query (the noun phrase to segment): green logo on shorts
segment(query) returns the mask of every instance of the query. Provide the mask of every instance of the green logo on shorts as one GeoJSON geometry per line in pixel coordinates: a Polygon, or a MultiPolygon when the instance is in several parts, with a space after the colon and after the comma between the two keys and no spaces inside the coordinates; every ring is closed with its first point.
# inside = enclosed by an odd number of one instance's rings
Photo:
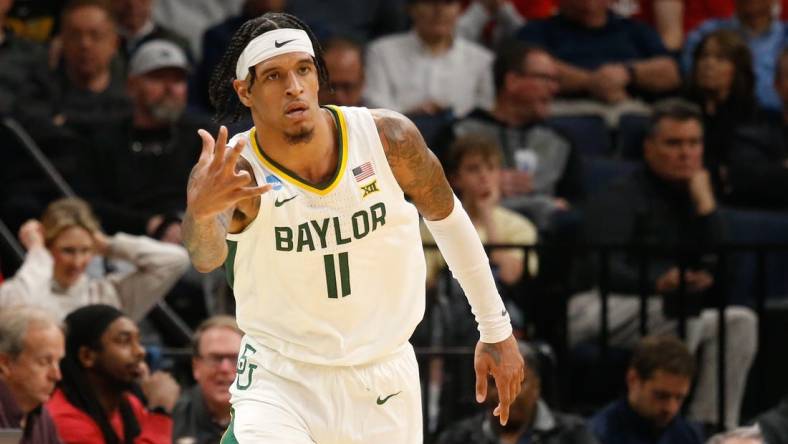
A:
{"type": "Polygon", "coordinates": [[[394,393],[389,395],[384,398],[380,399],[382,398],[379,396],[378,397],[376,403],[377,401],[377,405],[382,405],[386,403],[389,399],[401,393],[401,390],[400,392],[394,393]]]}
{"type": "Polygon", "coordinates": [[[249,344],[245,344],[243,353],[239,356],[239,360],[237,366],[237,374],[236,387],[240,390],[246,390],[251,386],[253,373],[257,366],[257,365],[248,363],[247,353],[252,352],[252,354],[256,353],[256,349],[249,344]],[[249,371],[244,384],[241,383],[241,377],[246,372],[247,366],[249,371]]]}

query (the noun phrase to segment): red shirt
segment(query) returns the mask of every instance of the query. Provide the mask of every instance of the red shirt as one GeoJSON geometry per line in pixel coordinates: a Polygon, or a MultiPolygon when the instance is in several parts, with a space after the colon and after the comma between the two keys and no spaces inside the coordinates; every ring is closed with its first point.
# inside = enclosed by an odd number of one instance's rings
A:
{"type": "MultiPolygon", "coordinates": [[[[105,443],[100,427],[88,414],[72,405],[61,390],[57,388],[46,405],[55,423],[62,441],[66,444],[96,444],[105,443]]],[[[126,397],[139,424],[141,432],[134,441],[135,444],[168,444],[172,442],[172,421],[170,417],[162,414],[148,412],[137,397],[127,393],[126,397]]],[[[109,415],[110,425],[121,440],[124,435],[121,415],[118,408],[109,415]]]]}

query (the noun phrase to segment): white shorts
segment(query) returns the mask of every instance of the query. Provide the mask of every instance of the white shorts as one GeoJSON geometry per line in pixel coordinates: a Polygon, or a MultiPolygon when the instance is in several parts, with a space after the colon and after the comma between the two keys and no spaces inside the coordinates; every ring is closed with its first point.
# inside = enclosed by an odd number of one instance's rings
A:
{"type": "Polygon", "coordinates": [[[418,367],[413,348],[409,344],[387,358],[369,364],[339,367],[315,365],[289,359],[245,336],[241,345],[236,381],[230,389],[233,416],[230,426],[222,439],[221,444],[313,444],[418,444],[423,442],[421,398],[418,367]]]}

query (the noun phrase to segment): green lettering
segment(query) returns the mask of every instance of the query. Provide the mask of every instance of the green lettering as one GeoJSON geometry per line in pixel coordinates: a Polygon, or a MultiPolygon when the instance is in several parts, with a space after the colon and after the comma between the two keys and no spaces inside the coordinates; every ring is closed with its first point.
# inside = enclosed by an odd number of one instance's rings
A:
{"type": "Polygon", "coordinates": [[[338,217],[334,217],[333,222],[336,240],[336,244],[339,245],[347,244],[347,243],[351,242],[351,238],[342,238],[342,236],[340,226],[340,222],[338,217]]]}
{"type": "Polygon", "coordinates": [[[369,220],[368,215],[366,211],[359,211],[354,213],[352,217],[352,224],[353,232],[355,239],[360,239],[366,236],[369,232],[369,220]],[[358,218],[360,218],[363,224],[363,232],[359,232],[359,227],[358,218]]]}
{"type": "Polygon", "coordinates": [[[311,221],[312,226],[318,235],[319,236],[320,244],[321,248],[325,249],[327,245],[326,242],[328,226],[329,226],[329,219],[327,218],[323,220],[322,225],[318,225],[316,220],[311,221]]]}
{"type": "Polygon", "coordinates": [[[376,230],[379,224],[381,226],[385,225],[386,209],[385,205],[382,201],[378,203],[373,205],[370,208],[372,220],[372,231],[376,230]]]}
{"type": "Polygon", "coordinates": [[[292,251],[293,247],[293,234],[292,230],[288,227],[274,227],[275,232],[276,248],[277,251],[292,251]]]}
{"type": "Polygon", "coordinates": [[[309,224],[305,222],[298,226],[298,238],[297,251],[301,252],[305,246],[308,246],[310,252],[314,250],[314,244],[312,238],[311,232],[309,228],[309,224]]]}

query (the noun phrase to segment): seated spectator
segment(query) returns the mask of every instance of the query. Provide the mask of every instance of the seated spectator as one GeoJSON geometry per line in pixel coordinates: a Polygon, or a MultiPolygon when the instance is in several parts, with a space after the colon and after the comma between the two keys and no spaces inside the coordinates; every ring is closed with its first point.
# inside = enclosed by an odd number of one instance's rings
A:
{"type": "Polygon", "coordinates": [[[141,320],[155,303],[163,297],[188,267],[189,261],[185,249],[179,246],[161,243],[145,237],[137,237],[119,233],[110,238],[103,234],[96,219],[85,202],[73,197],[52,202],[43,215],[41,221],[31,220],[24,224],[19,233],[20,241],[28,251],[25,261],[15,275],[0,285],[0,308],[21,303],[49,308],[61,319],[72,310],[88,304],[103,303],[122,309],[137,321],[141,320]],[[99,279],[90,279],[84,271],[95,254],[127,261],[136,267],[135,271],[110,273],[99,279]]]}
{"type": "Polygon", "coordinates": [[[494,408],[497,404],[497,393],[494,388],[489,394],[485,411],[473,417],[449,425],[438,439],[438,444],[492,444],[530,442],[546,444],[594,444],[598,442],[581,418],[551,410],[541,398],[541,377],[538,364],[539,357],[530,346],[520,341],[519,346],[521,353],[528,363],[525,379],[519,394],[510,407],[510,416],[506,425],[501,426],[494,414],[494,408]]]}
{"type": "Polygon", "coordinates": [[[0,115],[9,113],[15,109],[17,99],[21,94],[22,89],[29,87],[29,80],[34,74],[42,75],[45,69],[45,62],[46,56],[44,48],[30,40],[18,36],[11,28],[7,27],[7,14],[13,4],[13,0],[0,1],[0,68],[0,115]]]}
{"type": "MultiPolygon", "coordinates": [[[[117,49],[117,36],[112,14],[102,0],[72,0],[63,10],[61,22],[62,59],[57,69],[40,79],[35,76],[29,79],[30,85],[20,91],[13,114],[40,147],[44,154],[71,187],[79,189],[83,175],[79,157],[87,143],[87,135],[94,129],[115,120],[127,117],[130,111],[123,84],[123,76],[112,71],[111,64],[117,49]]],[[[24,150],[18,149],[14,138],[9,138],[7,147],[14,148],[13,162],[3,167],[4,191],[3,216],[8,215],[8,224],[16,229],[26,220],[39,216],[49,202],[63,195],[63,191],[54,188],[38,166],[24,150]]],[[[46,58],[41,58],[40,65],[46,67],[46,58]]]]}
{"type": "Polygon", "coordinates": [[[140,47],[131,60],[129,65],[128,92],[133,108],[132,118],[97,129],[90,143],[83,150],[85,194],[110,232],[121,231],[136,234],[146,234],[155,238],[180,244],[180,213],[184,210],[186,199],[186,185],[189,174],[200,153],[201,142],[196,130],[203,127],[212,128],[210,123],[186,114],[188,61],[182,50],[174,43],[164,40],[151,40],[140,47]]]}
{"type": "Polygon", "coordinates": [[[286,4],[285,12],[294,15],[306,23],[315,33],[320,41],[338,35],[347,36],[357,41],[366,43],[374,39],[405,30],[408,22],[404,7],[406,0],[365,0],[361,3],[357,0],[333,0],[329,2],[324,0],[291,0],[286,4]]]}
{"type": "MultiPolygon", "coordinates": [[[[458,138],[450,148],[447,158],[446,174],[451,184],[469,215],[483,243],[488,244],[505,244],[534,245],[537,241],[537,230],[529,220],[518,214],[501,206],[500,176],[501,172],[502,154],[495,141],[483,136],[470,134],[458,138]]],[[[529,274],[535,275],[537,271],[537,258],[535,254],[529,254],[527,260],[523,249],[497,249],[490,252],[490,263],[496,271],[496,276],[501,283],[510,286],[518,283],[527,267],[529,274]]],[[[438,250],[427,250],[427,280],[429,288],[434,285],[438,272],[446,266],[438,250]]],[[[424,243],[435,243],[429,231],[422,227],[422,236],[424,243]]]]}
{"type": "Polygon", "coordinates": [[[456,116],[463,116],[476,107],[490,109],[493,101],[492,54],[481,46],[456,35],[456,27],[461,8],[460,0],[408,0],[408,11],[413,23],[412,31],[383,37],[369,44],[366,62],[367,83],[364,94],[365,100],[370,106],[387,108],[411,115],[434,115],[449,111],[456,116]]]}
{"type": "Polygon", "coordinates": [[[765,442],[769,444],[788,444],[788,396],[785,396],[779,405],[760,415],[756,418],[755,422],[757,426],[762,432],[765,442]]]}
{"type": "Polygon", "coordinates": [[[193,375],[198,384],[182,394],[173,412],[173,441],[178,443],[181,438],[190,438],[199,443],[218,443],[231,420],[231,409],[229,388],[236,378],[236,364],[243,334],[232,316],[219,315],[206,319],[194,332],[192,361],[193,375]]]}
{"type": "Polygon", "coordinates": [[[496,56],[494,67],[494,77],[496,96],[492,111],[477,109],[453,125],[452,136],[456,137],[468,134],[482,134],[495,139],[503,151],[501,178],[502,205],[529,216],[541,230],[550,226],[556,212],[565,211],[582,197],[580,157],[568,138],[543,123],[550,113],[550,107],[557,89],[556,79],[558,74],[555,62],[544,50],[515,42],[500,49],[496,56]]]}
{"type": "Polygon", "coordinates": [[[364,89],[365,81],[363,50],[359,44],[346,38],[337,37],[327,40],[323,45],[323,58],[329,77],[329,83],[327,88],[321,88],[319,92],[320,102],[324,104],[333,104],[343,106],[364,106],[362,99],[362,93],[364,89]]]}
{"type": "Polygon", "coordinates": [[[699,430],[688,422],[679,414],[685,399],[689,396],[692,379],[695,372],[695,361],[687,347],[678,339],[667,336],[650,336],[641,340],[635,349],[626,375],[627,393],[626,398],[610,404],[591,418],[589,427],[603,444],[699,444],[704,441],[699,430]]]}
{"type": "Polygon", "coordinates": [[[744,38],[749,46],[752,54],[756,81],[756,96],[761,107],[768,110],[779,111],[782,106],[774,87],[775,64],[786,39],[786,32],[785,25],[773,16],[773,9],[778,0],[735,0],[735,15],[729,18],[711,19],[701,24],[698,29],[688,36],[684,48],[681,61],[683,70],[687,73],[691,71],[693,63],[693,54],[705,35],[720,29],[730,29],[736,32],[744,38]]]}
{"type": "MultiPolygon", "coordinates": [[[[709,424],[718,423],[717,381],[718,369],[718,311],[704,306],[715,301],[716,261],[710,250],[725,239],[725,225],[717,206],[708,171],[702,167],[703,133],[700,114],[694,106],[682,100],[670,100],[656,104],[644,145],[645,167],[618,181],[589,201],[585,213],[587,238],[605,245],[639,244],[665,249],[661,253],[649,255],[642,279],[640,273],[641,254],[637,251],[616,252],[610,256],[607,287],[613,294],[609,299],[609,326],[611,345],[629,347],[639,334],[640,299],[634,296],[644,288],[650,296],[647,303],[648,329],[649,333],[678,333],[678,316],[687,315],[687,342],[690,349],[697,352],[701,363],[694,398],[688,410],[690,418],[709,424]],[[701,252],[685,254],[686,269],[681,277],[676,252],[679,247],[696,248],[701,252]]],[[[757,348],[757,318],[749,308],[730,306],[725,309],[726,338],[725,427],[736,428],[748,373],[757,348]]],[[[595,340],[598,336],[601,304],[596,291],[573,297],[569,303],[569,334],[573,343],[595,340]]]]}
{"type": "Polygon", "coordinates": [[[88,305],[71,312],[66,318],[66,353],[61,365],[63,379],[46,406],[50,410],[63,444],[78,443],[108,443],[163,444],[172,442],[172,420],[169,416],[178,398],[180,387],[169,374],[159,371],[148,376],[144,361],[145,350],[139,341],[139,330],[133,321],[116,308],[105,305],[88,305]],[[147,404],[133,393],[134,389],[142,391],[147,404]]]}
{"type": "Polygon", "coordinates": [[[130,59],[138,48],[143,44],[152,40],[167,40],[179,45],[186,54],[191,58],[191,47],[185,38],[154,21],[152,13],[155,0],[112,0],[111,4],[121,40],[120,51],[125,60],[130,59]]]}
{"type": "MultiPolygon", "coordinates": [[[[267,12],[282,12],[285,5],[285,0],[245,0],[240,14],[231,16],[222,22],[209,28],[199,37],[201,45],[201,57],[193,76],[193,82],[189,95],[189,104],[202,111],[208,111],[212,110],[208,93],[211,76],[225,53],[233,35],[246,21],[259,16],[267,12]]],[[[177,3],[177,1],[188,1],[190,5],[195,0],[159,0],[156,5],[177,3]]],[[[181,13],[193,8],[182,7],[178,12],[178,16],[189,15],[181,13]]],[[[178,17],[178,20],[183,20],[183,17],[178,17]]]]}
{"type": "MultiPolygon", "coordinates": [[[[753,426],[749,427],[742,427],[712,436],[705,444],[765,444],[767,443],[757,426],[753,426]]],[[[768,444],[772,444],[773,441],[768,441],[768,444]]]]}
{"type": "Polygon", "coordinates": [[[563,96],[579,98],[591,97],[606,103],[621,102],[633,96],[649,98],[675,90],[681,83],[677,64],[669,55],[659,35],[645,24],[616,15],[607,9],[608,0],[559,0],[559,14],[546,20],[529,22],[517,33],[520,39],[543,47],[558,60],[560,87],[560,92],[563,96]]]}
{"type": "Polygon", "coordinates": [[[738,33],[724,28],[706,35],[695,51],[693,67],[689,80],[689,98],[697,104],[703,112],[704,142],[704,163],[712,175],[719,190],[724,197],[725,189],[721,182],[729,161],[728,156],[730,145],[737,128],[758,121],[760,116],[754,92],[755,81],[749,49],[738,33]]]}
{"type": "Polygon", "coordinates": [[[467,39],[481,44],[494,50],[501,42],[508,40],[524,24],[524,20],[512,2],[508,0],[473,0],[459,19],[457,34],[467,39]]]}
{"type": "Polygon", "coordinates": [[[771,209],[783,209],[788,207],[788,196],[784,191],[788,185],[788,139],[786,131],[788,125],[788,83],[788,49],[784,49],[780,54],[776,69],[775,86],[783,105],[783,111],[773,119],[763,119],[759,122],[738,128],[729,144],[724,185],[725,198],[730,204],[771,209]]]}
{"type": "Polygon", "coordinates": [[[48,312],[40,309],[27,307],[14,307],[0,310],[0,429],[18,428],[23,430],[22,444],[61,444],[49,410],[42,404],[48,400],[57,383],[61,378],[59,364],[64,354],[64,341],[63,334],[54,317],[48,312]]]}

